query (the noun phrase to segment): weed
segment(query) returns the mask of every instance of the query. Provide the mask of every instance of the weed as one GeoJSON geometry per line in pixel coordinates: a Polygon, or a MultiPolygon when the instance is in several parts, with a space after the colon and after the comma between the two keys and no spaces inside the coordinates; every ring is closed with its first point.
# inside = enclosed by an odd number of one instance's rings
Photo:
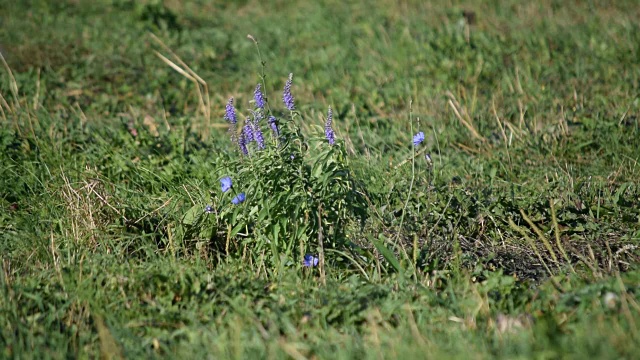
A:
{"type": "Polygon", "coordinates": [[[0,357],[99,357],[343,358],[396,357],[469,358],[562,357],[632,358],[637,355],[640,203],[638,173],[638,11],[636,1],[565,3],[547,1],[523,4],[509,0],[451,6],[436,2],[232,2],[144,1],[53,2],[44,0],[3,5],[0,32],[0,252],[0,357]]]}

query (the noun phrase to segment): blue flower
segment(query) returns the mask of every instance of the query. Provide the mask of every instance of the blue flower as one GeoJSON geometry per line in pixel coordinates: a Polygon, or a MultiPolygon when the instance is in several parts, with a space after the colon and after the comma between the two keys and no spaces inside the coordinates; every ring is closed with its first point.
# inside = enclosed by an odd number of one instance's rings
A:
{"type": "Polygon", "coordinates": [[[226,106],[226,109],[224,119],[228,121],[230,123],[234,125],[237,123],[237,119],[235,109],[233,105],[233,97],[231,97],[228,102],[226,106]]]}
{"type": "Polygon", "coordinates": [[[332,121],[333,113],[331,107],[329,107],[325,127],[325,135],[330,145],[334,145],[335,143],[335,133],[332,127],[332,121]]]}
{"type": "Polygon", "coordinates": [[[276,136],[280,133],[279,132],[277,124],[277,120],[276,117],[272,116],[269,116],[268,121],[268,123],[271,129],[275,134],[276,136]]]}
{"type": "Polygon", "coordinates": [[[264,97],[264,96],[261,90],[261,84],[257,84],[254,93],[255,106],[258,108],[263,109],[265,104],[264,97]]]}
{"type": "Polygon", "coordinates": [[[288,80],[286,81],[283,93],[283,101],[287,109],[291,111],[295,109],[294,102],[294,98],[291,93],[291,89],[293,74],[289,74],[288,80]]]}
{"type": "Polygon", "coordinates": [[[240,193],[234,197],[231,201],[233,204],[237,205],[245,201],[246,197],[244,192],[242,193],[240,193]]]}
{"type": "Polygon", "coordinates": [[[222,192],[225,193],[232,188],[232,180],[231,178],[227,176],[228,177],[224,177],[221,179],[220,180],[222,192]]]}
{"type": "Polygon", "coordinates": [[[318,265],[319,261],[318,257],[308,254],[304,255],[303,266],[308,267],[314,267],[318,265]]]}
{"type": "Polygon", "coordinates": [[[418,132],[413,138],[413,145],[417,147],[419,145],[425,140],[425,137],[424,132],[418,132]]]}
{"type": "Polygon", "coordinates": [[[206,205],[205,209],[203,210],[207,213],[210,214],[214,212],[214,210],[212,206],[210,205],[206,205]]]}

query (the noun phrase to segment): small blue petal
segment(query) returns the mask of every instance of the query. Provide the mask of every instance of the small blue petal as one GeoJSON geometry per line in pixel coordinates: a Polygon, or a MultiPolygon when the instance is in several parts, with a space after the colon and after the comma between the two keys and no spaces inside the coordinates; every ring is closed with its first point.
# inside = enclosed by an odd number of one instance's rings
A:
{"type": "Polygon", "coordinates": [[[227,176],[228,177],[222,177],[224,178],[220,179],[221,187],[222,192],[224,193],[230,190],[232,186],[232,180],[231,178],[227,176]]]}
{"type": "Polygon", "coordinates": [[[418,132],[413,138],[413,142],[414,146],[417,146],[421,144],[425,139],[425,137],[424,132],[418,132]]]}
{"type": "Polygon", "coordinates": [[[213,207],[210,205],[208,205],[206,206],[204,211],[209,214],[214,212],[213,207]]]}
{"type": "Polygon", "coordinates": [[[308,254],[304,255],[303,266],[308,267],[314,267],[318,265],[319,261],[320,260],[316,257],[312,255],[308,254]]]}
{"type": "Polygon", "coordinates": [[[237,205],[245,201],[246,198],[245,193],[239,193],[238,195],[234,197],[231,201],[233,204],[237,205]]]}

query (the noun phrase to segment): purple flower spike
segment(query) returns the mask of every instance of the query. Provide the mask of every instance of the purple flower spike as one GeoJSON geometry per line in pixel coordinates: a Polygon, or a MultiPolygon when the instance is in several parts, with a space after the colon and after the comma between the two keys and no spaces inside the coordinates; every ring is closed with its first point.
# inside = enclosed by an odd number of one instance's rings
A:
{"type": "Polygon", "coordinates": [[[242,193],[240,193],[234,197],[231,201],[233,204],[237,205],[244,202],[246,198],[246,196],[244,192],[242,193]]]}
{"type": "Polygon", "coordinates": [[[243,128],[243,132],[245,143],[245,145],[247,145],[254,140],[253,133],[253,127],[251,122],[249,118],[247,118],[245,122],[245,124],[243,128]]]}
{"type": "Polygon", "coordinates": [[[413,138],[413,145],[417,147],[418,146],[425,140],[425,137],[424,132],[418,132],[413,138]]]}
{"type": "Polygon", "coordinates": [[[293,76],[292,72],[291,75],[290,73],[287,81],[286,81],[283,93],[283,101],[285,105],[285,106],[288,110],[292,111],[295,109],[294,102],[294,98],[291,93],[291,88],[293,76]]]}
{"type": "Polygon", "coordinates": [[[248,155],[249,153],[248,154],[247,142],[245,138],[244,133],[242,133],[239,135],[238,142],[238,146],[239,146],[241,151],[244,155],[248,155]]]}
{"type": "Polygon", "coordinates": [[[335,133],[332,127],[332,121],[333,113],[331,107],[329,107],[325,127],[325,135],[330,145],[334,145],[335,143],[335,133]]]}
{"type": "Polygon", "coordinates": [[[279,136],[279,132],[277,124],[277,120],[274,116],[270,116],[268,119],[268,123],[271,129],[277,137],[278,134],[279,136]]]}
{"type": "Polygon", "coordinates": [[[231,189],[232,185],[232,179],[228,176],[221,179],[220,178],[221,188],[222,192],[225,193],[231,189]]]}
{"type": "Polygon", "coordinates": [[[260,109],[263,109],[265,105],[264,96],[261,90],[261,84],[257,84],[254,93],[255,106],[260,109]]]}
{"type": "Polygon", "coordinates": [[[259,149],[264,149],[265,147],[264,138],[261,130],[259,124],[259,118],[256,117],[252,124],[252,129],[253,137],[255,140],[257,144],[259,149]]]}
{"type": "Polygon", "coordinates": [[[318,257],[308,254],[304,255],[303,266],[308,267],[314,267],[318,265],[319,261],[318,257]]]}
{"type": "Polygon", "coordinates": [[[224,119],[226,120],[234,126],[237,122],[236,112],[233,103],[234,99],[231,97],[228,102],[226,106],[226,109],[224,119]]]}

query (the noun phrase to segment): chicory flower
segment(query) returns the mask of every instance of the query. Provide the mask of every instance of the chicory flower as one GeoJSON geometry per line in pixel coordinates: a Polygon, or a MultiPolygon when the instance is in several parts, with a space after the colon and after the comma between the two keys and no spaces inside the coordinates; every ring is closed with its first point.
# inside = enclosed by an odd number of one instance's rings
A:
{"type": "Polygon", "coordinates": [[[240,193],[234,197],[231,201],[233,204],[237,205],[245,201],[246,197],[245,193],[243,192],[244,193],[240,193]]]}
{"type": "Polygon", "coordinates": [[[225,193],[231,189],[232,185],[232,179],[229,177],[227,176],[220,179],[221,187],[222,192],[225,193]]]}
{"type": "Polygon", "coordinates": [[[319,258],[314,256],[310,254],[306,254],[304,257],[303,262],[303,266],[308,267],[313,267],[317,266],[319,262],[319,258]]]}
{"type": "Polygon", "coordinates": [[[425,140],[425,136],[424,132],[420,132],[413,136],[413,145],[417,147],[418,146],[425,140]]]}

